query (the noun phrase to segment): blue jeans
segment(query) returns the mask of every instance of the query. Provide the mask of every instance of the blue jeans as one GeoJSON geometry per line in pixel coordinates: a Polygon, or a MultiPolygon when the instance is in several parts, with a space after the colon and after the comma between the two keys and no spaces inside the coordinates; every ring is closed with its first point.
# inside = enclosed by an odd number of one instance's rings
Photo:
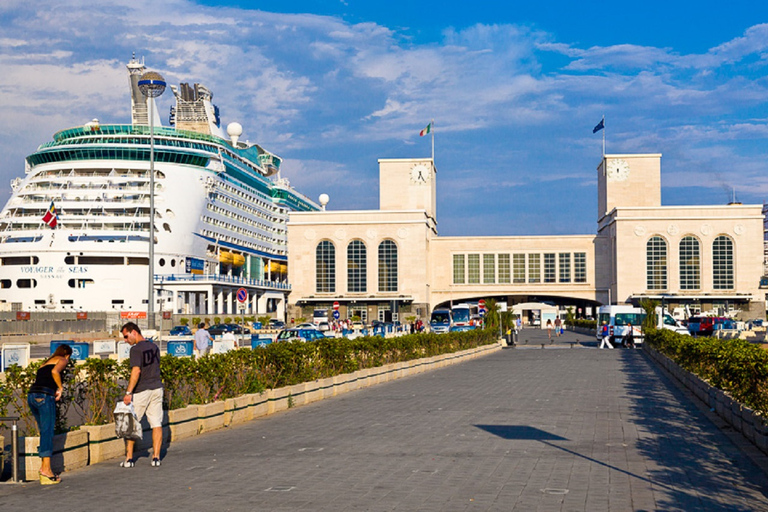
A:
{"type": "Polygon", "coordinates": [[[56,413],[55,396],[42,393],[29,393],[27,402],[34,417],[38,425],[39,431],[40,442],[38,451],[39,457],[51,457],[53,450],[53,441],[56,413]]]}

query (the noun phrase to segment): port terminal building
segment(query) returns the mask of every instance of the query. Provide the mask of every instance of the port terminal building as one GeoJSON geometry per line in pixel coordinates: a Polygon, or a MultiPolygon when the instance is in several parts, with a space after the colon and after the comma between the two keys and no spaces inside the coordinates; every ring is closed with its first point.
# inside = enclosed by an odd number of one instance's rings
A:
{"type": "Polygon", "coordinates": [[[571,310],[579,317],[594,316],[599,305],[637,303],[646,298],[663,301],[671,311],[729,313],[744,319],[765,317],[765,291],[760,287],[764,269],[764,206],[739,204],[690,206],[665,206],[661,204],[661,154],[606,154],[596,167],[598,203],[595,234],[564,236],[439,236],[436,208],[436,182],[439,175],[432,159],[379,159],[379,208],[374,210],[289,212],[288,228],[288,270],[291,287],[287,312],[290,318],[311,318],[315,309],[331,309],[336,302],[342,319],[358,315],[365,321],[404,321],[408,318],[428,319],[432,309],[490,298],[512,305],[543,304],[571,310]]]}

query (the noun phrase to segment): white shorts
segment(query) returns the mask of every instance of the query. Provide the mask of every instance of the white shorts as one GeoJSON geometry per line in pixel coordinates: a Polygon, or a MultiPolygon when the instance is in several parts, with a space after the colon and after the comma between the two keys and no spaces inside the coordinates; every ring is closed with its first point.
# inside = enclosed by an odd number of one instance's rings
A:
{"type": "Polygon", "coordinates": [[[163,411],[162,405],[163,397],[163,388],[141,391],[133,395],[133,403],[136,414],[140,420],[146,415],[150,428],[162,427],[163,411]]]}

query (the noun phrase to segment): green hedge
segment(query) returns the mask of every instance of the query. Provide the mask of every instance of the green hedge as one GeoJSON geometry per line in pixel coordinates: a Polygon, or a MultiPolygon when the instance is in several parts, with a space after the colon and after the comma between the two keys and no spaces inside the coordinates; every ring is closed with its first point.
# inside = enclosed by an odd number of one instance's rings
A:
{"type": "Polygon", "coordinates": [[[574,319],[569,322],[573,326],[577,327],[590,329],[595,330],[598,322],[595,320],[578,319],[574,319]]]}
{"type": "Polygon", "coordinates": [[[698,375],[715,387],[727,392],[736,400],[763,414],[768,414],[768,352],[760,346],[741,339],[723,340],[703,337],[695,338],[670,331],[653,329],[646,332],[645,341],[685,369],[698,375]]]}
{"type": "MultiPolygon", "coordinates": [[[[421,333],[386,339],[379,337],[362,337],[354,340],[330,338],[308,343],[278,342],[254,349],[243,348],[196,359],[161,356],[161,374],[165,389],[165,407],[171,409],[183,408],[191,404],[202,404],[262,391],[266,388],[277,388],[393,363],[444,354],[496,343],[496,334],[488,331],[476,330],[443,334],[421,333]]],[[[70,364],[64,374],[65,391],[58,407],[57,433],[71,429],[65,420],[74,416],[82,418],[82,424],[104,424],[114,421],[112,412],[117,401],[122,398],[130,371],[128,359],[121,362],[91,358],[81,365],[70,364]],[[74,407],[75,415],[68,414],[69,407],[74,407]]],[[[14,410],[22,416],[21,434],[36,435],[36,426],[26,403],[27,392],[42,361],[23,368],[14,365],[6,371],[6,384],[0,387],[0,417],[14,410]]]]}

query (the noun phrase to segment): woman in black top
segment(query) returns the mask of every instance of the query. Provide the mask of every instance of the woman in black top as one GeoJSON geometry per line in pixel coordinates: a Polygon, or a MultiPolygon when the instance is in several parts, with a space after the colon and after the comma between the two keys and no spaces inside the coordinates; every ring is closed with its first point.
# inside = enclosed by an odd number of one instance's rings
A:
{"type": "Polygon", "coordinates": [[[39,473],[41,485],[59,484],[60,480],[58,476],[53,473],[51,466],[51,458],[53,450],[53,441],[56,412],[55,402],[60,400],[63,391],[61,374],[68,363],[72,353],[72,348],[65,344],[57,347],[53,355],[38,369],[35,381],[28,393],[27,401],[31,411],[38,425],[40,440],[38,452],[41,459],[41,465],[39,473]]]}

